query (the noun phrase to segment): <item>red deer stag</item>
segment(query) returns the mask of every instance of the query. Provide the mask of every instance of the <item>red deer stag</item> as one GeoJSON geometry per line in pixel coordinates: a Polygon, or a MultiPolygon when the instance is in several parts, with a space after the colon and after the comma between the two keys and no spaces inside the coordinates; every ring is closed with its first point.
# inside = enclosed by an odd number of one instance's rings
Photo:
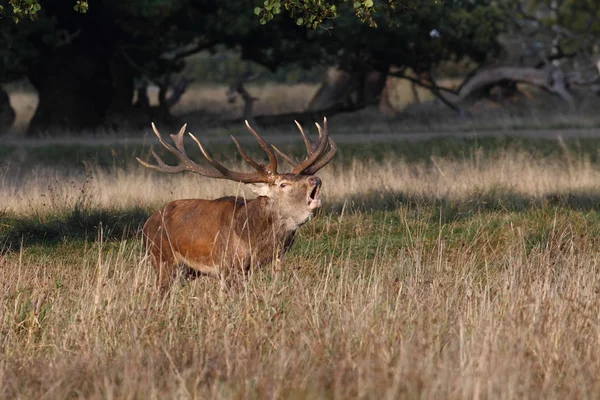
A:
{"type": "Polygon", "coordinates": [[[164,292],[172,285],[176,265],[182,264],[202,274],[231,278],[231,272],[242,271],[246,273],[253,267],[267,264],[283,255],[292,245],[296,230],[307,221],[322,203],[318,196],[321,186],[321,179],[314,174],[330,162],[337,151],[337,144],[328,136],[327,122],[324,118],[323,127],[316,123],[319,135],[317,143],[311,143],[298,122],[296,123],[304,141],[308,154],[305,160],[298,163],[275,147],[270,148],[261,136],[246,122],[246,126],[268,156],[269,165],[259,164],[247,155],[236,139],[232,138],[242,158],[257,171],[248,173],[231,171],[210,156],[195,136],[189,133],[208,162],[215,169],[208,169],[189,159],[184,148],[183,137],[187,124],[183,126],[177,135],[170,135],[176,147],[165,142],[153,122],[152,127],[161,144],[179,160],[177,165],[168,165],[152,151],[158,165],[153,165],[136,158],[143,166],[160,172],[179,173],[187,171],[211,178],[232,180],[246,184],[259,197],[249,200],[232,196],[212,200],[194,199],[176,200],[168,203],[149,218],[143,228],[146,246],[157,274],[157,286],[164,292]],[[277,173],[277,158],[273,150],[294,167],[290,173],[277,173]]]}

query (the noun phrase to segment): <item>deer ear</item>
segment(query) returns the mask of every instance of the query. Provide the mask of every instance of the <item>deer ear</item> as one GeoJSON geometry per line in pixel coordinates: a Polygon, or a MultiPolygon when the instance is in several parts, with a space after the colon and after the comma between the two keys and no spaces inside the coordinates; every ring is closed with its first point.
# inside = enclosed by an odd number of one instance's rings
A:
{"type": "Polygon", "coordinates": [[[252,183],[245,185],[248,187],[257,195],[260,196],[265,196],[270,197],[271,190],[270,189],[270,185],[266,183],[252,183]]]}

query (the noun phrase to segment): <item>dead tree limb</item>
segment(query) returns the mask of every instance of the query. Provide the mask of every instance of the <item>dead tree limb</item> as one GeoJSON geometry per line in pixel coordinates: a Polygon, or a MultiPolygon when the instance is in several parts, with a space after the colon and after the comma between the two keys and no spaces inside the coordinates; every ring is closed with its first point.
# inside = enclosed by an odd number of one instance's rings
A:
{"type": "Polygon", "coordinates": [[[439,92],[445,92],[456,95],[459,93],[456,90],[442,86],[437,85],[432,83],[428,76],[427,81],[407,75],[405,72],[390,72],[389,75],[392,76],[403,79],[405,79],[419,86],[431,91],[436,90],[439,92]]]}
{"type": "Polygon", "coordinates": [[[253,115],[253,103],[259,99],[250,95],[250,94],[244,87],[245,83],[249,82],[258,78],[259,74],[247,72],[241,76],[230,85],[226,93],[228,102],[233,104],[236,100],[236,94],[239,94],[244,102],[243,119],[248,121],[252,126],[256,125],[253,115]]]}
{"type": "Polygon", "coordinates": [[[464,112],[460,107],[449,100],[441,93],[441,89],[437,84],[435,80],[431,71],[428,71],[428,77],[431,84],[431,91],[433,95],[437,98],[444,104],[457,113],[460,117],[464,117],[464,112]]]}
{"type": "Polygon", "coordinates": [[[455,96],[459,93],[453,89],[439,86],[433,77],[432,71],[428,71],[425,75],[427,80],[412,77],[403,72],[390,72],[390,75],[408,80],[412,83],[429,90],[438,100],[461,116],[464,116],[464,111],[456,104],[446,98],[442,92],[446,92],[455,96]]]}
{"type": "Polygon", "coordinates": [[[519,83],[524,83],[541,88],[557,95],[565,101],[572,110],[574,107],[574,100],[568,90],[569,84],[568,80],[564,72],[557,68],[553,67],[545,69],[539,69],[528,67],[498,67],[481,71],[464,84],[459,94],[459,102],[465,102],[472,101],[478,98],[492,87],[503,82],[507,81],[519,83]]]}

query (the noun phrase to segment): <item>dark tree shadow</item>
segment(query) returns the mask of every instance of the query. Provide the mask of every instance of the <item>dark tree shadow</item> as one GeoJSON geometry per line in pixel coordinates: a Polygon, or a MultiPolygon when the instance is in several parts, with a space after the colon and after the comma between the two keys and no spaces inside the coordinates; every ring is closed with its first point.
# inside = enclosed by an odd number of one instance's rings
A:
{"type": "Polygon", "coordinates": [[[331,212],[337,215],[343,212],[359,212],[392,211],[396,210],[400,207],[420,208],[437,210],[430,217],[434,223],[454,221],[471,217],[475,214],[497,212],[502,211],[516,213],[545,208],[559,208],[584,212],[593,211],[600,211],[600,192],[551,193],[541,198],[534,198],[513,193],[503,190],[493,191],[482,193],[474,193],[466,200],[449,199],[444,197],[422,196],[417,196],[399,191],[393,192],[388,191],[382,192],[373,191],[365,194],[350,196],[343,202],[335,202],[327,209],[320,212],[331,212]]]}
{"type": "MultiPolygon", "coordinates": [[[[318,213],[322,215],[330,213],[340,215],[344,209],[348,212],[364,213],[380,211],[393,211],[401,207],[426,210],[431,223],[445,223],[469,218],[477,214],[503,211],[517,213],[546,208],[559,208],[584,212],[600,211],[600,192],[552,193],[540,199],[536,199],[500,190],[481,193],[473,193],[467,200],[456,200],[440,197],[416,196],[402,192],[376,191],[349,197],[343,202],[330,203],[328,207],[323,207],[318,213]]],[[[0,213],[0,253],[19,251],[23,247],[38,245],[53,246],[66,241],[97,241],[101,231],[104,241],[116,241],[138,237],[142,227],[149,215],[146,210],[139,208],[123,211],[76,209],[70,212],[56,215],[32,216],[22,218],[0,213]]]]}
{"type": "Polygon", "coordinates": [[[22,218],[0,213],[0,252],[10,252],[17,251],[21,248],[41,244],[48,246],[54,246],[60,243],[71,240],[90,241],[96,241],[101,234],[104,241],[116,241],[136,237],[149,215],[147,211],[139,208],[123,211],[98,210],[80,209],[76,208],[70,212],[53,215],[33,216],[22,218]]]}

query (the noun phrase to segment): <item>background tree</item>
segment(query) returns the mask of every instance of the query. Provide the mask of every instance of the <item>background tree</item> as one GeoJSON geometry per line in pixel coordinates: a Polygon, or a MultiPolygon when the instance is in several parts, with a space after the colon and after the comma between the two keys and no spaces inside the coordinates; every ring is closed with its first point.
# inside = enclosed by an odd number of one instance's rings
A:
{"type": "Polygon", "coordinates": [[[501,39],[506,53],[495,63],[502,65],[482,71],[463,86],[458,98],[462,99],[477,98],[497,86],[509,89],[508,94],[517,92],[517,83],[525,83],[556,95],[563,99],[571,110],[576,110],[578,101],[588,96],[590,88],[597,92],[598,70],[597,65],[600,28],[600,3],[592,0],[573,1],[563,0],[514,0],[506,3],[510,10],[510,22],[501,39]]]}
{"type": "MultiPolygon", "coordinates": [[[[0,44],[1,79],[3,83],[26,77],[38,91],[39,103],[29,128],[31,135],[52,128],[76,130],[120,123],[138,112],[133,102],[134,82],[138,80],[161,84],[168,76],[181,70],[188,55],[220,46],[240,51],[243,59],[257,62],[273,71],[284,65],[294,64],[304,68],[320,65],[335,65],[350,75],[351,84],[342,101],[349,110],[366,106],[365,81],[374,70],[384,79],[393,65],[398,75],[404,76],[409,69],[425,76],[421,83],[437,91],[432,71],[446,61],[468,60],[481,64],[498,51],[497,35],[504,29],[505,15],[493,0],[411,0],[400,7],[394,2],[382,2],[379,8],[370,1],[340,1],[324,6],[318,1],[274,1],[260,2],[241,0],[224,2],[216,0],[134,0],[126,2],[118,0],[95,0],[89,4],[46,0],[11,0],[4,8],[6,17],[20,22],[1,25],[0,31],[8,40],[0,44]],[[14,8],[19,3],[28,4],[31,8],[14,8]]],[[[162,117],[168,118],[168,109],[163,109],[162,117]]]]}
{"type": "MultiPolygon", "coordinates": [[[[39,93],[39,103],[30,125],[30,132],[56,127],[74,129],[94,127],[102,125],[110,115],[127,115],[131,112],[135,77],[154,80],[165,74],[182,68],[181,59],[186,55],[175,52],[187,46],[194,46],[194,51],[199,51],[211,44],[202,41],[203,37],[195,32],[195,24],[204,25],[203,18],[214,11],[214,1],[194,2],[193,8],[188,1],[159,2],[148,0],[126,2],[107,0],[98,0],[86,14],[77,13],[69,2],[39,1],[41,7],[32,19],[22,18],[18,24],[3,24],[1,29],[4,36],[9,38],[1,50],[3,67],[2,82],[26,77],[39,93]]],[[[6,17],[11,17],[10,7],[6,17]]]]}

